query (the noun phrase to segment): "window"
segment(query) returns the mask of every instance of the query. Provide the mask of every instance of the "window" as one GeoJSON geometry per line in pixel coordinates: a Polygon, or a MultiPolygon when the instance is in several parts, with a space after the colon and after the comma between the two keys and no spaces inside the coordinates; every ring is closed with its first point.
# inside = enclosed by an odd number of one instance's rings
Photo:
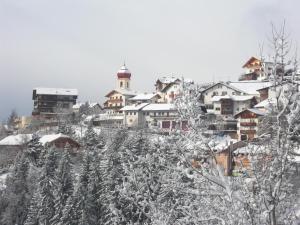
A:
{"type": "Polygon", "coordinates": [[[127,81],[126,85],[128,89],[129,87],[129,83],[127,81]]]}
{"type": "Polygon", "coordinates": [[[213,104],[206,104],[206,108],[209,109],[213,109],[213,104]]]}
{"type": "Polygon", "coordinates": [[[226,91],[222,91],[222,96],[228,95],[227,94],[227,92],[226,91]]]}
{"type": "Polygon", "coordinates": [[[121,80],[120,85],[121,89],[123,86],[123,82],[121,80]]]}
{"type": "Polygon", "coordinates": [[[216,107],[215,109],[216,111],[220,111],[220,107],[216,107]]]}

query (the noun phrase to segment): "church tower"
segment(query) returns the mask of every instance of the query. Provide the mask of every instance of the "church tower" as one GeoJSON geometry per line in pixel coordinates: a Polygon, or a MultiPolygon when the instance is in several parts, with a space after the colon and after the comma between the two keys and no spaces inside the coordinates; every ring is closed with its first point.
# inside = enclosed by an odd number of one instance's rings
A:
{"type": "Polygon", "coordinates": [[[131,74],[127,67],[126,68],[125,62],[124,64],[117,73],[118,80],[116,81],[118,82],[117,85],[117,89],[126,90],[130,90],[130,84],[131,74]]]}

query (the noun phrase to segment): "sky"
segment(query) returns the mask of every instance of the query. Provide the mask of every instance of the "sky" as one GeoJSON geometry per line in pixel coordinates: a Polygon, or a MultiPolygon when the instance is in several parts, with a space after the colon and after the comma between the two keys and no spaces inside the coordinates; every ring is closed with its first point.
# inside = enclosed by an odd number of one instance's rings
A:
{"type": "Polygon", "coordinates": [[[109,0],[0,0],[0,121],[6,119],[13,108],[21,115],[30,115],[33,107],[32,96],[32,88],[40,87],[78,88],[80,101],[104,102],[104,95],[116,87],[116,73],[124,61],[132,74],[132,89],[144,92],[153,92],[156,78],[164,76],[174,76],[190,78],[199,83],[223,80],[236,80],[243,71],[242,66],[250,57],[259,55],[259,44],[267,45],[272,23],[279,25],[285,20],[293,42],[297,43],[300,37],[300,0],[253,0],[249,1],[233,0],[109,0]]]}

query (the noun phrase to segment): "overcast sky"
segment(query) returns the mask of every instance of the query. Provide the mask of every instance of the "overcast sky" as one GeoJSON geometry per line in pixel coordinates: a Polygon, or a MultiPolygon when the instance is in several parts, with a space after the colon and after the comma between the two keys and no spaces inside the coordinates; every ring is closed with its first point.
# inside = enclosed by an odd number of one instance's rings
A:
{"type": "Polygon", "coordinates": [[[153,91],[156,78],[160,76],[183,76],[201,82],[236,79],[242,71],[241,65],[251,56],[259,53],[259,45],[265,41],[270,29],[270,21],[279,24],[286,18],[288,30],[292,33],[294,41],[299,40],[300,34],[300,0],[188,0],[54,0],[0,0],[0,120],[5,119],[14,107],[20,114],[30,115],[32,108],[32,89],[37,86],[71,88],[77,88],[80,94],[79,100],[83,101],[87,100],[103,102],[105,94],[115,87],[116,81],[116,72],[125,60],[128,67],[132,73],[132,88],[141,91],[153,91]]]}

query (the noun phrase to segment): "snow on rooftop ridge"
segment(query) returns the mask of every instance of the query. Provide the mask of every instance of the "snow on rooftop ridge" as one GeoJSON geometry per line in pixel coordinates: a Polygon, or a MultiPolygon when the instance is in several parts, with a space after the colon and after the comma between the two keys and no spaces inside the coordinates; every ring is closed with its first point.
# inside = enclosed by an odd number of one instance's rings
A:
{"type": "Polygon", "coordinates": [[[150,100],[158,94],[152,93],[145,93],[143,94],[139,94],[129,100],[150,100]]]}
{"type": "Polygon", "coordinates": [[[122,89],[115,89],[114,91],[118,92],[124,95],[130,95],[135,96],[139,94],[139,92],[130,90],[122,89]]]}
{"type": "Polygon", "coordinates": [[[148,103],[142,103],[140,104],[128,105],[122,108],[121,111],[138,111],[142,109],[146,106],[150,104],[148,103]]]}
{"type": "Polygon", "coordinates": [[[180,80],[180,79],[173,76],[169,76],[171,77],[162,77],[157,79],[162,83],[167,84],[175,82],[176,80],[180,80]]]}
{"type": "Polygon", "coordinates": [[[190,84],[194,83],[194,80],[189,78],[177,78],[173,76],[169,76],[171,77],[162,77],[158,78],[158,81],[162,82],[160,83],[168,84],[173,83],[177,81],[182,81],[183,79],[184,83],[190,83],[192,83],[190,84]]]}
{"type": "Polygon", "coordinates": [[[56,140],[59,138],[63,137],[64,138],[70,138],[70,137],[61,133],[57,134],[44,135],[43,137],[41,137],[39,141],[43,146],[56,140]]]}
{"type": "Polygon", "coordinates": [[[29,142],[32,138],[32,134],[20,134],[16,135],[11,135],[1,140],[0,143],[1,146],[7,145],[12,146],[16,146],[23,145],[29,142]]]}
{"type": "Polygon", "coordinates": [[[176,109],[174,105],[172,104],[150,104],[146,106],[141,110],[144,111],[175,111],[176,109]]]}
{"type": "Polygon", "coordinates": [[[265,109],[272,107],[274,105],[276,105],[276,99],[274,98],[268,98],[270,99],[266,99],[255,105],[254,108],[267,108],[265,109]]]}
{"type": "Polygon", "coordinates": [[[230,81],[226,83],[236,88],[237,89],[241,90],[246,93],[252,95],[259,95],[259,92],[257,90],[268,87],[270,86],[270,82],[266,82],[252,81],[242,81],[234,82],[230,81]]]}
{"type": "Polygon", "coordinates": [[[56,88],[52,88],[40,87],[36,87],[38,88],[34,88],[34,89],[39,96],[39,94],[50,95],[67,95],[78,96],[78,90],[76,89],[72,89],[56,88]]]}

